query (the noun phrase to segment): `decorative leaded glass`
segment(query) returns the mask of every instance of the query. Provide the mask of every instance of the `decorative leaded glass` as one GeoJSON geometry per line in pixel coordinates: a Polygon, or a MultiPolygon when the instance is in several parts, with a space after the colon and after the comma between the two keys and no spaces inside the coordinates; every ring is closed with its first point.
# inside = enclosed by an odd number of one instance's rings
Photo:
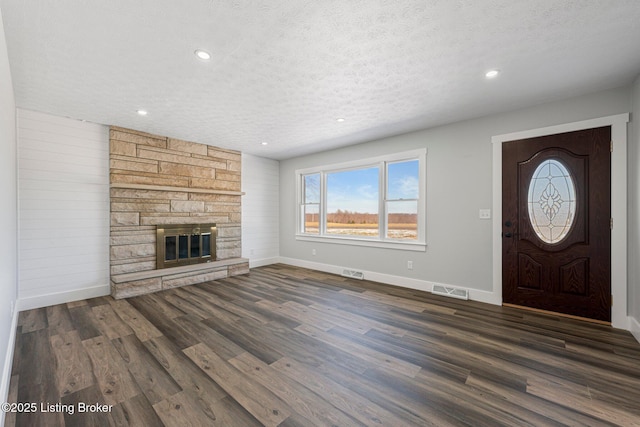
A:
{"type": "Polygon", "coordinates": [[[568,234],[575,219],[576,203],[576,194],[574,180],[565,165],[556,159],[550,159],[542,162],[536,169],[529,185],[528,198],[528,208],[529,218],[534,230],[540,239],[546,243],[553,244],[561,242],[568,234]]]}

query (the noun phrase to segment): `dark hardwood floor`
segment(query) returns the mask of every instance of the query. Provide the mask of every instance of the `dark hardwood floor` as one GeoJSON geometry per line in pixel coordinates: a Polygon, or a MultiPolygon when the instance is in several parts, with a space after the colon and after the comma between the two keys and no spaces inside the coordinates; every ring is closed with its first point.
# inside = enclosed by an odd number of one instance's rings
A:
{"type": "Polygon", "coordinates": [[[479,426],[640,425],[640,346],[628,332],[594,324],[445,297],[281,265],[251,269],[251,274],[119,301],[104,297],[23,312],[20,316],[10,390],[9,402],[37,403],[35,413],[7,413],[6,426],[306,426],[319,425],[352,426],[479,426]]]}

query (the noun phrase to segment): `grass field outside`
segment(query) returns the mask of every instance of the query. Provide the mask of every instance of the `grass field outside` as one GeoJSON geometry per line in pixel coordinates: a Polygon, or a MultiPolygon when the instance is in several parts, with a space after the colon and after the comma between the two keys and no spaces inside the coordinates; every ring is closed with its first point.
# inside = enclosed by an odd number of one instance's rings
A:
{"type": "MultiPolygon", "coordinates": [[[[355,224],[333,223],[327,223],[327,234],[338,235],[346,235],[368,237],[379,237],[378,224],[355,224]]],[[[412,240],[417,240],[417,224],[405,223],[393,223],[388,225],[388,233],[387,237],[391,239],[412,240]]],[[[319,227],[318,222],[305,222],[305,232],[311,234],[319,234],[319,227]]]]}

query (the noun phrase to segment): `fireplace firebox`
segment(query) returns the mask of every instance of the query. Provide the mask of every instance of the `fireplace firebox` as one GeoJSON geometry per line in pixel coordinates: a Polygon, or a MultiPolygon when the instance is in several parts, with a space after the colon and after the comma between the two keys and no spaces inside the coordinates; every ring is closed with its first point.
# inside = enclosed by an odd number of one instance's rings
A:
{"type": "Polygon", "coordinates": [[[188,224],[186,225],[159,225],[156,227],[157,243],[156,254],[157,252],[157,269],[200,263],[212,262],[216,260],[216,241],[217,233],[216,224],[188,224]]]}

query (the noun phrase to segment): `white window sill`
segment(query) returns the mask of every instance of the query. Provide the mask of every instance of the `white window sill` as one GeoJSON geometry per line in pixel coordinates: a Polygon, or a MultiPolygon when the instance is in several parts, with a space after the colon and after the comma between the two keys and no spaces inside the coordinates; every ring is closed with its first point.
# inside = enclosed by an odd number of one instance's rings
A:
{"type": "Polygon", "coordinates": [[[426,252],[426,243],[400,241],[383,241],[375,239],[364,239],[352,237],[336,236],[323,236],[300,234],[296,234],[296,240],[303,241],[308,241],[322,243],[330,243],[357,246],[362,246],[380,248],[399,250],[409,251],[426,252]]]}

